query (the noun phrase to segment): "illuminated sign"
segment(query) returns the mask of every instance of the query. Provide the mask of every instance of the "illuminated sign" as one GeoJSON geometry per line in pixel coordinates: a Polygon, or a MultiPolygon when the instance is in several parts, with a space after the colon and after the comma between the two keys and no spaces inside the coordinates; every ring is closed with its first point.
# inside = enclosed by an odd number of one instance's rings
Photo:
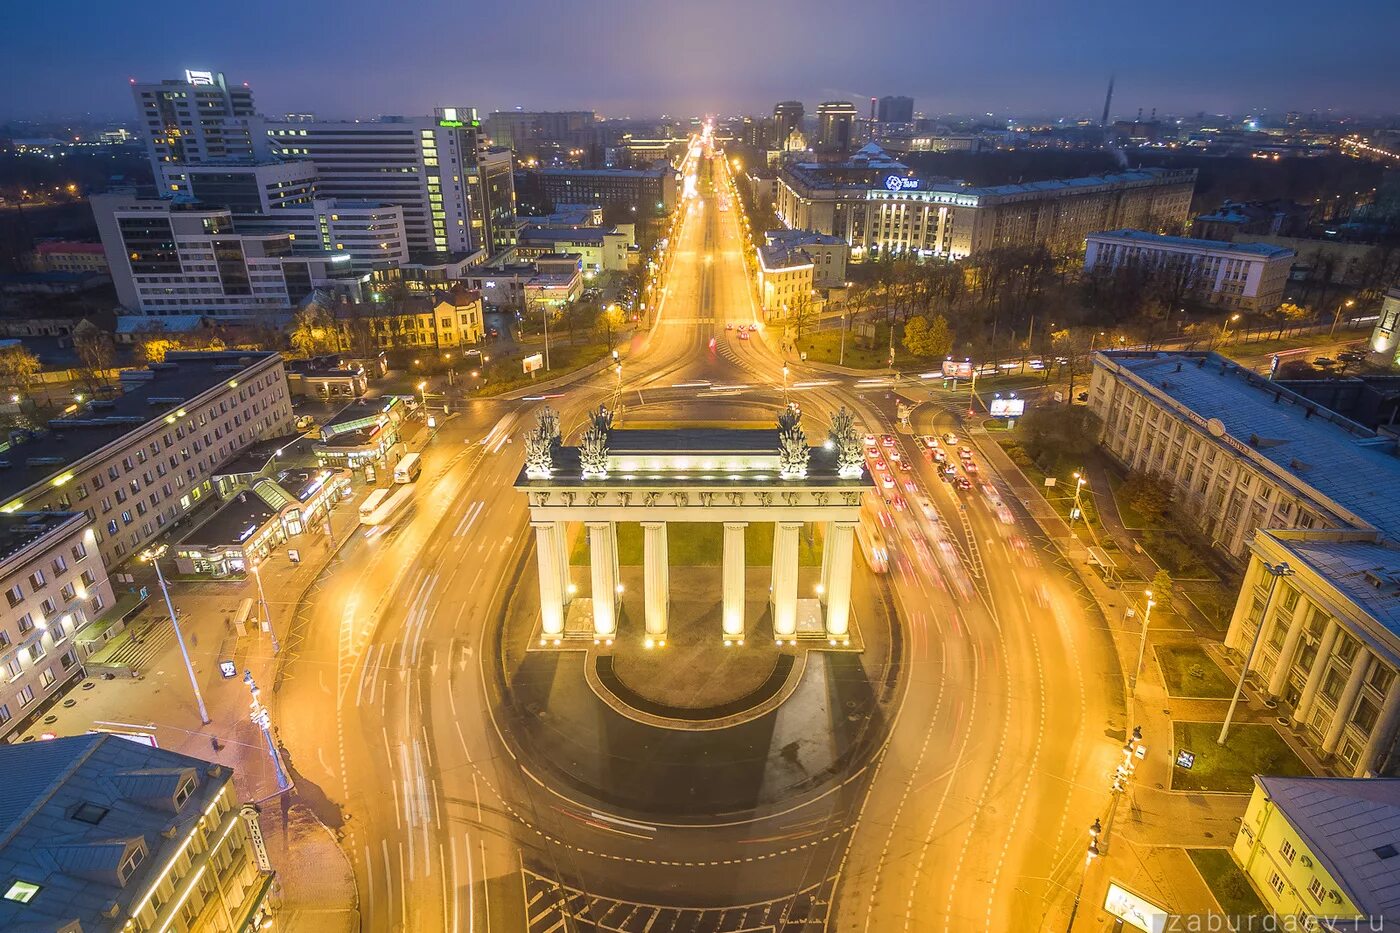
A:
{"type": "Polygon", "coordinates": [[[962,379],[971,379],[973,374],[971,360],[956,361],[952,360],[945,360],[942,365],[942,374],[945,379],[959,378],[962,379]]]}
{"type": "Polygon", "coordinates": [[[464,122],[460,120],[439,120],[438,122],[440,127],[456,128],[465,126],[464,122]]]}
{"type": "Polygon", "coordinates": [[[1024,414],[1025,400],[1016,398],[995,398],[990,402],[989,411],[991,416],[995,418],[1011,418],[1020,417],[1024,414]]]}
{"type": "Polygon", "coordinates": [[[214,74],[210,71],[188,70],[188,68],[185,72],[187,83],[197,86],[211,86],[215,84],[214,74]]]}
{"type": "Polygon", "coordinates": [[[1110,881],[1104,904],[1105,910],[1128,924],[1150,933],[1161,933],[1165,928],[1168,917],[1167,911],[1110,881]]]}
{"type": "Polygon", "coordinates": [[[919,179],[891,174],[885,177],[882,183],[886,189],[893,192],[917,189],[919,184],[919,179]]]}
{"type": "Polygon", "coordinates": [[[543,367],[543,355],[538,353],[526,357],[522,360],[523,372],[527,374],[531,374],[539,370],[543,367]]]}

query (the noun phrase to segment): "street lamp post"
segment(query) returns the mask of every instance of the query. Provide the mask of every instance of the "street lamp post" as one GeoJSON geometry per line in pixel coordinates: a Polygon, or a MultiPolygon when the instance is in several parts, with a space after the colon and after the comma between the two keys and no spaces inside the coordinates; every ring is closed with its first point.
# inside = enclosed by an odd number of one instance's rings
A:
{"type": "Polygon", "coordinates": [[[245,670],[244,683],[249,687],[252,698],[250,705],[250,718],[261,730],[267,746],[269,756],[273,764],[279,791],[287,791],[290,787],[289,780],[271,734],[269,713],[260,701],[260,691],[253,678],[250,670],[245,670]]]}
{"type": "Polygon", "coordinates": [[[1345,302],[1339,305],[1334,317],[1329,333],[1329,341],[1333,340],[1343,310],[1352,307],[1355,303],[1353,299],[1347,299],[1345,302]]]}
{"type": "Polygon", "coordinates": [[[1082,517],[1082,489],[1086,483],[1086,479],[1081,473],[1076,471],[1073,476],[1076,481],[1074,497],[1074,505],[1070,517],[1070,521],[1069,525],[1071,530],[1076,519],[1082,517]]]}
{"type": "Polygon", "coordinates": [[[1087,879],[1088,870],[1094,860],[1099,855],[1098,838],[1102,830],[1101,822],[1097,817],[1089,830],[1090,839],[1086,853],[1085,867],[1076,891],[1069,920],[1066,929],[1066,933],[1071,933],[1074,922],[1080,902],[1084,885],[1087,879]]]}
{"type": "Polygon", "coordinates": [[[1231,702],[1216,744],[1224,746],[1229,728],[1243,690],[1245,680],[1262,632],[1269,617],[1279,579],[1295,573],[1285,561],[1273,566],[1261,561],[1263,568],[1272,578],[1264,609],[1251,641],[1249,650],[1244,660],[1231,702]]]}
{"type": "Polygon", "coordinates": [[[1155,604],[1151,590],[1145,590],[1146,602],[1140,639],[1139,652],[1137,658],[1137,663],[1134,669],[1132,686],[1134,698],[1136,693],[1136,688],[1144,658],[1146,641],[1150,620],[1151,611],[1155,604]]]}
{"type": "MultiPolygon", "coordinates": [[[[280,645],[277,638],[266,599],[260,574],[261,560],[253,559],[252,566],[257,586],[263,621],[271,637],[272,648],[274,655],[280,654],[280,645]]],[[[326,513],[329,515],[329,508],[326,513]]]]}
{"type": "Polygon", "coordinates": [[[1226,346],[1230,324],[1239,320],[1241,314],[1235,313],[1228,318],[1226,323],[1222,328],[1220,339],[1220,346],[1226,346]]]}
{"type": "Polygon", "coordinates": [[[154,566],[162,593],[193,691],[202,723],[207,725],[211,722],[197,680],[163,574],[158,561],[168,550],[167,545],[160,545],[142,552],[140,556],[142,560],[150,563],[154,566]]]}

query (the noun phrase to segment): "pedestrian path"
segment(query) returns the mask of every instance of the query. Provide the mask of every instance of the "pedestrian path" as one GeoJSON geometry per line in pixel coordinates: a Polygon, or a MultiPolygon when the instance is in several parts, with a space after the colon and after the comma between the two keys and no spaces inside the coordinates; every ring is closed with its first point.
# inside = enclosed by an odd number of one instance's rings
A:
{"type": "Polygon", "coordinates": [[[88,666],[95,669],[106,668],[127,669],[137,672],[144,670],[165,651],[167,647],[174,639],[174,630],[168,618],[153,616],[138,622],[115,640],[112,644],[89,660],[88,666]]]}
{"type": "Polygon", "coordinates": [[[652,933],[657,930],[672,933],[794,933],[801,930],[821,929],[826,927],[834,879],[830,879],[780,900],[726,908],[674,907],[600,897],[560,884],[545,876],[522,868],[522,883],[529,933],[652,933]]]}

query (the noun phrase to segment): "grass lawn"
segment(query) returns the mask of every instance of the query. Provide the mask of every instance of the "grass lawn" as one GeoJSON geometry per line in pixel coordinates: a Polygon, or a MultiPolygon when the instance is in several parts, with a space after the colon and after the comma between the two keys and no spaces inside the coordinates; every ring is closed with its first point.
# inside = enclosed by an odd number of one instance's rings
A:
{"type": "Polygon", "coordinates": [[[1195,759],[1191,770],[1173,765],[1172,789],[1179,791],[1203,791],[1247,793],[1253,789],[1253,775],[1310,776],[1308,769],[1271,726],[1251,723],[1233,723],[1224,748],[1216,744],[1221,722],[1174,722],[1174,754],[1186,749],[1194,753],[1195,759]]]}
{"type": "Polygon", "coordinates": [[[1189,539],[1174,532],[1161,529],[1149,529],[1143,533],[1141,543],[1144,550],[1176,580],[1213,580],[1218,579],[1216,574],[1197,552],[1189,539]]]}
{"type": "Polygon", "coordinates": [[[1199,582],[1185,581],[1176,584],[1176,595],[1190,600],[1215,630],[1223,633],[1227,629],[1237,601],[1237,592],[1222,582],[1199,582]]]}
{"type": "MultiPolygon", "coordinates": [[[[719,523],[670,523],[667,533],[668,565],[674,567],[697,566],[721,566],[723,525],[719,523]]],[[[751,567],[771,565],[774,528],[773,523],[750,522],[745,530],[745,563],[751,567]]],[[[643,529],[638,522],[618,522],[617,527],[618,563],[622,566],[642,566],[644,551],[643,529]]],[[[821,559],[820,548],[814,539],[809,541],[811,530],[809,525],[799,536],[798,566],[819,566],[821,559]]],[[[589,559],[588,535],[581,533],[577,536],[569,562],[576,566],[587,566],[589,559]]]]}
{"type": "Polygon", "coordinates": [[[1235,862],[1228,849],[1219,848],[1188,849],[1187,854],[1209,888],[1225,914],[1233,916],[1267,916],[1268,911],[1255,892],[1247,877],[1235,862]]]}
{"type": "MultiPolygon", "coordinates": [[[[859,369],[887,369],[889,361],[888,329],[881,327],[872,345],[866,346],[851,332],[846,332],[844,366],[859,369]]],[[[837,328],[820,331],[807,331],[796,342],[798,350],[807,353],[809,361],[836,364],[840,363],[841,331],[837,328]]],[[[895,364],[897,368],[928,367],[932,365],[929,361],[917,361],[904,352],[896,342],[895,364]]],[[[774,340],[781,340],[780,336],[775,333],[774,340]]]]}
{"type": "Polygon", "coordinates": [[[1149,524],[1146,518],[1131,503],[1121,492],[1122,484],[1110,471],[1109,478],[1109,483],[1120,518],[1125,527],[1136,530],[1145,529],[1149,524]]]}
{"type": "Polygon", "coordinates": [[[1156,646],[1155,651],[1169,694],[1178,697],[1211,698],[1225,698],[1232,695],[1234,684],[1202,648],[1192,645],[1156,646]]]}
{"type": "MultiPolygon", "coordinates": [[[[539,370],[533,379],[522,371],[522,358],[537,352],[542,352],[542,348],[527,346],[499,356],[491,353],[490,372],[490,382],[474,394],[481,397],[492,396],[530,384],[547,380],[594,363],[609,353],[613,347],[601,341],[571,344],[565,339],[550,342],[550,371],[539,370]]],[[[625,335],[616,337],[615,344],[620,345],[629,339],[625,335]]]]}

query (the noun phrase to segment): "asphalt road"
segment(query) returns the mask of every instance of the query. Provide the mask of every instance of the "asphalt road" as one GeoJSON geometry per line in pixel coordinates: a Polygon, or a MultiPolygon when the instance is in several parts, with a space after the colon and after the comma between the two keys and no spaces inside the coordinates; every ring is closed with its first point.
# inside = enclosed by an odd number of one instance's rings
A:
{"type": "MultiPolygon", "coordinates": [[[[897,695],[876,754],[851,765],[848,781],[829,792],[733,820],[671,823],[567,795],[536,775],[505,735],[491,661],[499,615],[530,544],[524,500],[509,488],[523,461],[521,434],[545,399],[474,401],[445,422],[428,448],[413,510],[390,529],[356,534],[322,578],[287,633],[273,711],[303,788],[315,784],[348,812],[345,846],[355,866],[365,930],[513,930],[593,929],[563,916],[597,920],[604,929],[800,929],[808,919],[840,930],[1026,929],[1064,920],[1082,865],[1087,825],[1104,809],[1123,736],[1121,680],[1106,631],[1010,496],[1006,524],[980,489],[960,493],[939,479],[906,433],[896,435],[908,473],[893,465],[906,508],[883,507],[893,562],[885,582],[904,622],[897,695]]],[[[657,324],[617,376],[609,370],[548,394],[569,433],[599,401],[638,411],[692,407],[704,417],[797,399],[816,427],[841,403],[849,404],[872,433],[894,433],[894,386],[784,366],[771,331],[743,341],[724,324],[752,322],[755,312],[736,205],[721,211],[727,177],[723,159],[707,160],[700,170],[700,198],[686,202],[657,324]]],[[[954,429],[959,399],[930,398],[922,388],[912,422],[919,433],[954,429]]],[[[533,586],[534,563],[527,561],[521,585],[533,586]]]]}

